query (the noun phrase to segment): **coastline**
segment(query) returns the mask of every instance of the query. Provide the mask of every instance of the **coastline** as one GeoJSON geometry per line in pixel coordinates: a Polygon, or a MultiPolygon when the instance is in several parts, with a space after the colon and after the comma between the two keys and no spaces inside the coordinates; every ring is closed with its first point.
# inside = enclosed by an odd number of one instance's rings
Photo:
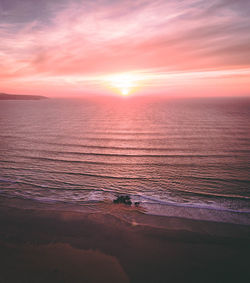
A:
{"type": "Polygon", "coordinates": [[[38,204],[28,207],[27,202],[17,202],[13,200],[7,200],[0,197],[0,225],[1,282],[164,282],[249,282],[250,276],[248,265],[248,258],[250,250],[250,226],[184,219],[180,218],[147,215],[135,209],[128,208],[123,205],[103,204],[102,209],[98,212],[94,209],[84,207],[82,211],[74,211],[72,207],[38,204]]]}
{"type": "Polygon", "coordinates": [[[39,100],[48,99],[48,97],[37,95],[28,95],[16,94],[12,94],[0,93],[0,101],[19,100],[39,100]]]}

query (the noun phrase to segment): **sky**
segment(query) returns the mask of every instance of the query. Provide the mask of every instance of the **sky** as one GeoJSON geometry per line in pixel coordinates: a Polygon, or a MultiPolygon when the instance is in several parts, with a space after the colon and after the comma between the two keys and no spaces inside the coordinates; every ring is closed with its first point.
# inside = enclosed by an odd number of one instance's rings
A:
{"type": "Polygon", "coordinates": [[[244,0],[140,0],[127,0],[121,1],[105,0],[0,0],[0,92],[22,94],[32,94],[52,96],[78,97],[88,95],[141,95],[145,94],[171,96],[250,96],[250,0],[244,0]]]}

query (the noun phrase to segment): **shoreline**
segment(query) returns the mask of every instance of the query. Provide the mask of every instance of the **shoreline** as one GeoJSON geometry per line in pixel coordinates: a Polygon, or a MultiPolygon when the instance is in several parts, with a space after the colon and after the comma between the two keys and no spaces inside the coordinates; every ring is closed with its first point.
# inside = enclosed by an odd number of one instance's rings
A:
{"type": "MultiPolygon", "coordinates": [[[[139,205],[135,206],[136,199],[132,198],[132,206],[119,206],[127,212],[131,212],[131,211],[143,213],[149,217],[161,217],[183,219],[192,221],[209,222],[222,223],[249,226],[250,228],[250,212],[248,211],[227,210],[223,208],[219,209],[207,207],[183,205],[173,203],[165,204],[156,203],[148,205],[148,204],[139,202],[139,205]]],[[[111,197],[101,200],[81,202],[73,202],[63,201],[47,200],[32,198],[25,198],[11,197],[0,193],[0,204],[3,203],[7,206],[34,208],[40,207],[41,209],[46,207],[54,209],[70,210],[83,213],[81,212],[95,211],[96,213],[109,212],[114,211],[116,206],[113,205],[113,201],[111,197]]],[[[113,199],[116,197],[113,194],[113,199]]],[[[119,212],[118,208],[117,212],[119,212]]]]}
{"type": "Polygon", "coordinates": [[[104,206],[101,213],[90,208],[82,212],[62,207],[55,209],[51,206],[42,205],[31,208],[19,207],[15,205],[9,206],[4,199],[0,197],[0,223],[1,227],[0,238],[1,272],[2,282],[144,282],[249,282],[250,276],[248,265],[248,258],[250,250],[250,226],[166,217],[147,215],[121,205],[104,206]]]}

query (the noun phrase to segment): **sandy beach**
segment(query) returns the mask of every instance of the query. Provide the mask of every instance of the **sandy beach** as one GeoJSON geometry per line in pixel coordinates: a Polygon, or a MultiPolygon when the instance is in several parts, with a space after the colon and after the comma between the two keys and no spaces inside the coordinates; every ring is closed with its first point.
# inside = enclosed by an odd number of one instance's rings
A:
{"type": "Polygon", "coordinates": [[[250,227],[248,226],[196,221],[185,219],[145,215],[141,211],[126,207],[123,205],[105,204],[98,214],[95,210],[75,211],[71,208],[63,209],[57,205],[37,204],[36,209],[33,205],[27,208],[27,203],[12,201],[1,198],[0,212],[0,220],[1,230],[0,234],[1,274],[0,282],[249,282],[250,276],[249,266],[250,238],[250,227]],[[26,210],[20,207],[25,204],[26,210]]]}

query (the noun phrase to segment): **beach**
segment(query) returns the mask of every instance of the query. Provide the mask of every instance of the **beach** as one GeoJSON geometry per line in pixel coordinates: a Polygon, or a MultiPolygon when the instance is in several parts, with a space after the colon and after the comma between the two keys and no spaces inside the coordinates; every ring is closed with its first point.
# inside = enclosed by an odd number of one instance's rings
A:
{"type": "Polygon", "coordinates": [[[250,251],[250,226],[190,220],[178,218],[146,215],[139,210],[120,204],[105,204],[101,212],[97,213],[92,208],[80,211],[75,211],[71,208],[64,209],[55,205],[39,204],[29,206],[27,202],[23,202],[1,198],[0,226],[1,282],[249,282],[250,276],[248,256],[250,251]],[[21,208],[24,204],[26,209],[21,208]]]}
{"type": "Polygon", "coordinates": [[[76,100],[56,99],[42,100],[37,103],[30,101],[6,101],[1,104],[0,198],[0,250],[1,258],[0,283],[53,282],[133,282],[168,282],[172,283],[193,282],[250,282],[249,259],[250,250],[249,169],[249,99],[196,100],[153,100],[133,99],[125,101],[112,98],[104,100],[76,100]],[[112,202],[121,195],[128,196],[133,205],[116,204],[112,202]]]}

